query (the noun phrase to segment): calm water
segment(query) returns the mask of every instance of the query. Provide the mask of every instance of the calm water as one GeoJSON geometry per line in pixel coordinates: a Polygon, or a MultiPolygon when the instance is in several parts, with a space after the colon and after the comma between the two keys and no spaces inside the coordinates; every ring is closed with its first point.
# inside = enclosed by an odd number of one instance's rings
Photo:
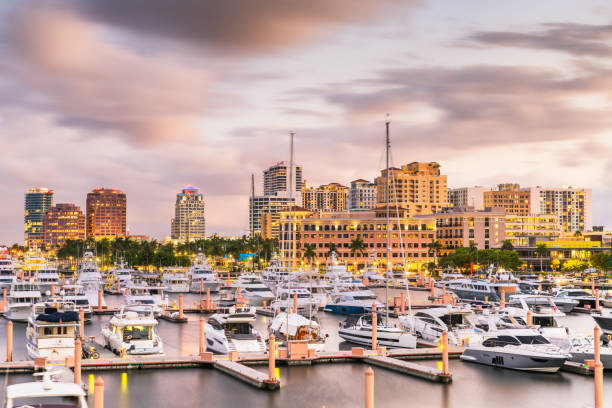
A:
{"type": "MultiPolygon", "coordinates": [[[[282,388],[275,393],[257,390],[214,369],[196,369],[152,370],[96,373],[105,380],[105,407],[190,407],[201,406],[224,407],[322,407],[363,407],[363,387],[366,365],[354,364],[329,364],[306,367],[278,367],[282,388]]],[[[375,368],[375,401],[377,407],[468,407],[472,408],[509,407],[588,407],[593,405],[593,389],[592,378],[566,373],[550,374],[524,373],[465,363],[451,359],[452,385],[441,385],[375,368]]],[[[159,330],[169,356],[188,355],[197,352],[199,315],[188,315],[190,322],[182,325],[160,321],[159,330]]],[[[328,350],[351,347],[341,342],[336,333],[340,317],[319,312],[323,332],[330,334],[327,344],[328,350]]],[[[593,320],[587,315],[573,315],[561,319],[561,323],[570,326],[576,333],[585,333],[592,329],[593,320]]],[[[24,342],[25,324],[15,324],[14,359],[26,359],[24,342]]],[[[85,327],[86,335],[99,335],[101,325],[109,320],[111,316],[95,316],[92,324],[85,327]]],[[[604,381],[604,390],[607,406],[612,407],[612,374],[607,372],[604,381]]],[[[5,357],[6,320],[0,319],[0,359],[5,357]]],[[[6,379],[8,384],[31,381],[30,375],[12,375],[6,379]]],[[[261,316],[255,325],[264,333],[267,320],[261,316]]],[[[84,373],[83,382],[93,385],[94,375],[84,373]]],[[[107,302],[111,305],[118,304],[122,298],[107,296],[107,302]]],[[[425,298],[427,294],[412,292],[417,301],[425,298]]],[[[185,297],[190,302],[199,298],[196,294],[185,297]]],[[[424,363],[435,365],[440,362],[430,361],[424,363]]],[[[3,386],[0,393],[2,399],[3,386]]]]}

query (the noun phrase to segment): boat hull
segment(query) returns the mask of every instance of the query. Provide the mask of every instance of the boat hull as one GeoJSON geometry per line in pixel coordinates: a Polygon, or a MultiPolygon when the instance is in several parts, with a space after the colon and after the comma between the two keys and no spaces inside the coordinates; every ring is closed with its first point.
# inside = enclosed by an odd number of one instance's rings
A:
{"type": "Polygon", "coordinates": [[[514,370],[550,373],[555,373],[561,368],[568,358],[564,356],[555,357],[551,356],[523,355],[515,353],[508,353],[496,351],[467,348],[461,356],[461,360],[475,363],[514,370]]]}
{"type": "MultiPolygon", "coordinates": [[[[594,352],[588,352],[572,350],[571,352],[572,358],[569,360],[578,363],[583,363],[587,360],[594,360],[594,352]]],[[[612,369],[612,353],[608,352],[609,353],[600,352],[600,360],[602,363],[604,369],[612,369]]]]}
{"type": "Polygon", "coordinates": [[[612,314],[608,315],[592,315],[592,316],[595,321],[599,326],[604,334],[612,334],[612,314]]]}
{"type": "MultiPolygon", "coordinates": [[[[387,333],[383,331],[377,331],[377,342],[378,346],[393,348],[416,348],[416,337],[408,333],[387,333]]],[[[372,334],[371,330],[348,328],[341,328],[338,332],[339,336],[345,341],[361,345],[372,346],[372,334]]]]}
{"type": "Polygon", "coordinates": [[[349,305],[335,304],[328,304],[324,307],[324,311],[337,314],[346,315],[357,314],[361,314],[365,313],[365,308],[362,306],[349,305]]]}
{"type": "Polygon", "coordinates": [[[8,309],[5,313],[5,318],[12,321],[19,322],[27,322],[30,315],[32,311],[32,305],[24,306],[13,306],[9,305],[8,309]]]}

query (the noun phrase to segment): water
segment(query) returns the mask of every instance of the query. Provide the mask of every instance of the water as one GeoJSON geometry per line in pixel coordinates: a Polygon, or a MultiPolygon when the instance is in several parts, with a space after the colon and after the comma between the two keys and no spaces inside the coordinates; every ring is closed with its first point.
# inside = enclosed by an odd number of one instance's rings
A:
{"type": "MultiPolygon", "coordinates": [[[[196,406],[261,408],[266,407],[354,407],[363,407],[363,393],[364,375],[367,365],[343,363],[307,366],[277,367],[282,386],[277,392],[261,391],[213,369],[137,370],[95,373],[105,381],[105,406],[122,408],[135,407],[187,407],[196,406]]],[[[593,405],[593,378],[568,373],[546,374],[519,372],[451,360],[450,369],[453,375],[453,383],[448,385],[436,384],[375,367],[375,403],[377,407],[423,407],[458,408],[523,407],[548,406],[557,408],[570,407],[589,407],[593,405]]],[[[189,321],[186,325],[160,321],[159,328],[168,356],[190,355],[197,352],[199,331],[199,315],[188,315],[189,321]]],[[[319,312],[323,332],[330,334],[326,346],[328,350],[351,348],[337,336],[338,323],[342,317],[319,312]]],[[[589,315],[571,315],[559,320],[578,333],[586,333],[592,329],[594,323],[589,315]]],[[[26,359],[24,339],[26,324],[15,323],[14,328],[14,359],[26,359]]],[[[101,327],[111,316],[94,316],[92,324],[85,327],[85,334],[99,337],[101,327]]],[[[604,380],[605,406],[612,407],[612,375],[607,371],[604,380]]],[[[6,320],[0,319],[0,358],[4,358],[6,331],[6,320]]],[[[5,379],[8,384],[31,381],[31,375],[12,375],[5,379]]],[[[268,318],[259,317],[256,326],[264,334],[268,318]]],[[[94,374],[84,373],[83,381],[93,389],[94,374]]],[[[112,306],[120,303],[121,297],[107,296],[106,301],[112,306]]],[[[185,295],[185,305],[199,299],[199,295],[185,295]]],[[[427,293],[411,292],[416,301],[423,301],[427,293]]],[[[439,365],[438,361],[427,361],[422,364],[439,365]]],[[[265,372],[267,367],[254,367],[265,372]]],[[[392,291],[391,296],[397,296],[397,292],[392,291]]],[[[1,387],[0,398],[4,398],[1,387]]]]}

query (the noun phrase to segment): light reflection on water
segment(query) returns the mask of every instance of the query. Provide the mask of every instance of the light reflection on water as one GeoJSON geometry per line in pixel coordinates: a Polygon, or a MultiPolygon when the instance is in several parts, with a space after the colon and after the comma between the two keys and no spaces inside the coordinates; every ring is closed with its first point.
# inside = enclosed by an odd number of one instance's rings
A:
{"type": "MultiPolygon", "coordinates": [[[[83,373],[92,391],[96,376],[101,376],[105,382],[105,406],[125,408],[134,407],[159,407],[207,406],[230,407],[246,406],[251,408],[270,407],[355,407],[363,406],[363,387],[366,365],[341,363],[312,366],[276,367],[276,376],[282,380],[282,388],[276,392],[260,391],[212,369],[137,370],[125,372],[100,372],[95,374],[83,373]]],[[[451,359],[450,370],[453,375],[453,383],[449,385],[435,384],[375,367],[375,398],[377,407],[439,407],[443,408],[466,407],[470,408],[551,406],[558,407],[585,407],[593,405],[592,378],[565,373],[551,374],[525,373],[465,363],[451,359]]],[[[189,315],[189,324],[175,324],[160,320],[159,329],[168,356],[188,355],[197,353],[199,334],[199,315],[189,315]]],[[[319,312],[323,332],[329,334],[327,350],[351,348],[348,344],[342,343],[337,334],[338,323],[343,318],[319,312]]],[[[579,334],[592,331],[593,321],[589,315],[573,315],[560,319],[561,323],[570,326],[579,334]]],[[[25,324],[16,323],[15,328],[14,359],[26,359],[25,343],[19,340],[25,338],[25,324]]],[[[100,327],[109,320],[111,316],[95,316],[91,325],[86,326],[86,335],[99,337],[100,327]]],[[[604,382],[604,394],[607,401],[612,401],[612,375],[607,371],[604,382]]],[[[0,320],[0,355],[4,357],[6,329],[6,320],[0,320]]],[[[7,378],[8,384],[31,381],[32,377],[27,375],[14,375],[7,378]]],[[[255,326],[265,334],[268,319],[260,317],[255,326]]],[[[441,369],[441,361],[432,360],[421,363],[441,369]]],[[[109,296],[106,301],[111,305],[117,305],[122,298],[109,296]]],[[[186,295],[186,305],[198,297],[186,295]]],[[[267,366],[254,367],[267,373],[267,366]]],[[[416,293],[417,298],[428,294],[416,293]]]]}

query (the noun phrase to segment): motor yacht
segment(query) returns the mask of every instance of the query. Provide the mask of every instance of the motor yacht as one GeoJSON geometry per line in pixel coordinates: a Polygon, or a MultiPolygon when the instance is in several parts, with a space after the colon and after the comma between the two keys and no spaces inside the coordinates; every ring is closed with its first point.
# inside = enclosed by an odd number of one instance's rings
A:
{"type": "Polygon", "coordinates": [[[127,354],[138,355],[163,354],[163,343],[155,329],[158,323],[154,316],[152,307],[148,306],[147,307],[123,306],[119,313],[114,315],[108,324],[102,328],[102,335],[104,339],[104,346],[119,355],[123,349],[127,354]]]}
{"type": "Polygon", "coordinates": [[[298,313],[307,316],[317,312],[319,305],[317,301],[313,299],[310,292],[307,288],[295,285],[285,286],[277,288],[277,298],[272,303],[270,308],[274,311],[286,312],[293,309],[294,303],[294,297],[297,297],[297,311],[293,310],[293,313],[298,313]]]}
{"type": "Polygon", "coordinates": [[[483,341],[483,330],[476,327],[467,317],[472,315],[472,310],[465,307],[448,305],[448,306],[420,310],[412,315],[400,316],[398,320],[403,329],[416,334],[419,338],[431,343],[438,344],[441,338],[443,331],[447,330],[449,344],[454,345],[460,345],[464,343],[478,343],[483,341]]]}
{"type": "Polygon", "coordinates": [[[77,312],[82,308],[84,312],[84,317],[85,323],[90,323],[92,318],[93,311],[88,298],[85,294],[84,289],[82,285],[64,285],[61,290],[60,295],[63,303],[73,303],[77,312]]]}
{"type": "Polygon", "coordinates": [[[178,272],[166,272],[163,276],[163,282],[166,293],[188,293],[190,290],[190,280],[185,273],[178,272]]]}
{"type": "Polygon", "coordinates": [[[612,335],[612,313],[608,312],[609,313],[600,312],[602,313],[594,313],[591,315],[595,321],[601,329],[603,334],[608,335],[612,335]]]}
{"type": "Polygon", "coordinates": [[[595,297],[588,292],[582,289],[574,288],[562,288],[557,291],[555,295],[553,300],[556,304],[559,302],[558,306],[561,307],[560,305],[568,299],[572,300],[577,301],[576,307],[581,308],[592,309],[596,309],[596,301],[595,297]]]}
{"type": "Polygon", "coordinates": [[[461,299],[470,301],[475,299],[479,301],[500,301],[501,292],[503,289],[507,297],[508,296],[518,291],[518,287],[517,283],[506,281],[495,281],[479,279],[471,279],[464,282],[455,284],[450,284],[446,287],[453,292],[461,299]]]}
{"type": "Polygon", "coordinates": [[[107,287],[111,293],[117,293],[119,289],[126,287],[128,282],[132,279],[132,275],[134,270],[128,267],[126,262],[122,259],[115,263],[113,267],[108,270],[107,278],[108,280],[107,287]]]}
{"type": "MultiPolygon", "coordinates": [[[[77,268],[77,279],[76,283],[84,287],[85,292],[93,293],[97,293],[101,286],[102,277],[98,267],[96,259],[91,251],[87,250],[84,254],[82,259],[77,268]]],[[[97,307],[97,296],[95,302],[90,298],[90,303],[97,307]]]]}
{"type": "MultiPolygon", "coordinates": [[[[338,331],[339,336],[344,340],[353,343],[372,347],[372,314],[365,314],[363,315],[354,315],[348,316],[346,320],[340,323],[340,327],[338,331]]],[[[388,325],[384,320],[381,314],[377,319],[377,345],[392,348],[416,348],[416,336],[398,327],[388,325]]]]}
{"type": "Polygon", "coordinates": [[[267,350],[266,343],[258,331],[251,324],[256,320],[255,307],[237,307],[233,306],[221,313],[214,314],[208,318],[205,328],[206,338],[206,349],[215,353],[223,354],[227,354],[232,351],[236,351],[241,353],[250,352],[257,352],[262,353],[267,350]]]}
{"type": "Polygon", "coordinates": [[[289,313],[281,312],[274,317],[270,322],[268,326],[269,333],[275,335],[276,340],[282,342],[286,347],[287,340],[291,342],[304,342],[308,344],[308,348],[317,351],[323,351],[325,344],[325,337],[321,335],[320,326],[317,322],[302,315],[295,313],[289,313]]]}
{"type": "Polygon", "coordinates": [[[324,278],[332,281],[341,280],[339,281],[348,280],[352,280],[354,276],[347,269],[345,265],[340,263],[337,259],[337,255],[335,251],[333,251],[330,256],[324,276],[324,278]]]}
{"type": "Polygon", "coordinates": [[[62,303],[42,302],[34,305],[31,314],[28,319],[28,325],[26,331],[26,347],[28,355],[32,359],[41,357],[45,357],[50,362],[64,362],[66,357],[70,357],[74,356],[75,340],[79,325],[79,315],[73,303],[62,303]]]}
{"type": "Polygon", "coordinates": [[[209,290],[212,292],[218,292],[223,283],[223,282],[218,276],[213,269],[206,258],[203,253],[198,253],[196,260],[191,268],[189,268],[188,275],[190,278],[190,292],[195,293],[205,292],[209,290]]]}
{"type": "Polygon", "coordinates": [[[535,329],[506,329],[495,332],[494,336],[488,338],[481,343],[471,344],[467,347],[461,357],[463,361],[471,362],[503,368],[526,371],[547,372],[552,373],[557,372],[571,355],[557,346],[552,344],[535,329]]]}
{"type": "Polygon", "coordinates": [[[271,260],[269,265],[264,269],[262,276],[263,282],[269,285],[275,286],[282,282],[289,280],[290,274],[287,268],[283,266],[281,260],[276,253],[274,254],[271,260]]]}
{"type": "Polygon", "coordinates": [[[0,249],[0,290],[4,288],[9,289],[12,283],[16,282],[17,278],[15,274],[14,269],[13,261],[5,246],[0,249]]]}
{"type": "Polygon", "coordinates": [[[160,293],[153,295],[150,290],[157,290],[157,287],[150,287],[147,283],[138,281],[131,280],[127,286],[127,293],[124,297],[124,305],[129,306],[135,309],[139,308],[146,311],[150,308],[152,309],[155,316],[159,316],[163,313],[162,302],[162,294],[160,293]]]}
{"type": "Polygon", "coordinates": [[[359,314],[363,313],[374,305],[379,309],[385,306],[378,301],[376,295],[367,287],[360,282],[352,282],[336,284],[330,295],[331,301],[325,305],[324,310],[330,312],[340,314],[359,314]]]}
{"type": "Polygon", "coordinates": [[[24,408],[88,408],[86,397],[86,393],[80,385],[73,382],[65,382],[53,381],[52,377],[58,370],[55,366],[53,371],[46,371],[39,373],[33,373],[35,377],[42,376],[42,381],[38,381],[9,385],[6,387],[4,408],[15,408],[19,407],[24,408]]]}
{"type": "MultiPolygon", "coordinates": [[[[582,364],[587,360],[594,360],[594,341],[600,341],[599,339],[595,339],[591,336],[575,336],[569,340],[569,349],[567,350],[572,356],[570,360],[582,364]]],[[[612,369],[612,346],[608,345],[600,345],[600,360],[602,363],[604,369],[612,369]]]]}
{"type": "Polygon", "coordinates": [[[18,281],[12,284],[7,299],[8,304],[5,313],[6,318],[13,321],[26,322],[32,312],[32,306],[41,300],[41,296],[39,284],[33,281],[23,282],[18,281]]]}
{"type": "Polygon", "coordinates": [[[55,289],[59,289],[60,281],[59,273],[56,267],[49,264],[46,264],[37,269],[36,274],[36,279],[40,286],[41,293],[49,296],[51,293],[51,289],[52,285],[55,289]]]}
{"type": "Polygon", "coordinates": [[[253,274],[242,274],[233,282],[231,286],[236,289],[240,288],[241,295],[245,298],[250,305],[255,306],[262,306],[265,302],[269,305],[276,297],[272,292],[262,281],[259,275],[253,274]]]}

